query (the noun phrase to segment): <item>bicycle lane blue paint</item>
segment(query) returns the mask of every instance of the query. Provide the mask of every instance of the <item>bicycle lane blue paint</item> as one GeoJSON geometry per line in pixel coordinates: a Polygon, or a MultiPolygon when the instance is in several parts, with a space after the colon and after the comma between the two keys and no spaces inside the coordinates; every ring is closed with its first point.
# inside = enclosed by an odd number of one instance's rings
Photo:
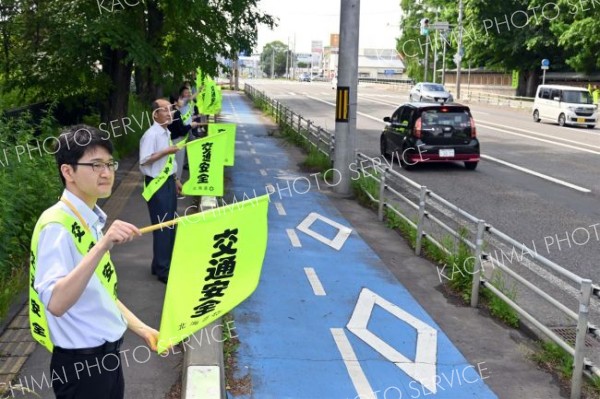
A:
{"type": "MultiPolygon", "coordinates": [[[[238,352],[238,377],[250,374],[252,381],[252,394],[236,398],[350,399],[359,397],[330,329],[343,329],[375,398],[395,399],[400,398],[484,399],[496,397],[478,374],[478,365],[471,365],[431,318],[396,279],[354,229],[339,252],[295,228],[313,211],[345,226],[352,228],[333,206],[325,194],[318,191],[314,177],[296,175],[283,149],[278,146],[276,140],[266,137],[265,129],[244,101],[235,95],[224,96],[224,108],[231,110],[232,103],[239,118],[236,164],[231,172],[232,190],[239,199],[244,195],[263,194],[268,183],[274,186],[269,213],[269,241],[260,283],[254,294],[234,311],[236,332],[241,342],[238,352]],[[346,328],[364,287],[392,303],[437,331],[437,363],[434,373],[439,377],[435,395],[364,341],[346,328]],[[304,270],[307,266],[314,269],[325,291],[325,296],[315,296],[304,270]],[[292,247],[286,229],[294,229],[301,243],[301,248],[292,247]],[[274,205],[275,201],[281,203],[287,215],[281,217],[274,205]],[[251,146],[243,139],[246,134],[250,135],[251,146]],[[258,173],[261,168],[267,171],[267,177],[258,173]],[[255,158],[261,159],[261,164],[256,164],[255,158]]],[[[409,359],[414,360],[417,334],[415,329],[377,304],[369,317],[368,330],[409,359]]],[[[315,222],[311,228],[332,239],[335,229],[323,222],[315,222]]],[[[481,364],[482,377],[487,378],[493,371],[481,364]]]]}

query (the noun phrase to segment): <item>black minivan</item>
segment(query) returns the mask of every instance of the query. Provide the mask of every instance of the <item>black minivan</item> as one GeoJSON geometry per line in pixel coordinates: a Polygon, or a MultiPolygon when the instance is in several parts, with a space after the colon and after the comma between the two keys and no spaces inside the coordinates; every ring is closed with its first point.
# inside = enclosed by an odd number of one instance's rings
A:
{"type": "Polygon", "coordinates": [[[480,146],[476,134],[476,127],[472,116],[469,107],[455,103],[451,104],[439,104],[414,102],[402,105],[390,116],[383,119],[387,124],[380,137],[380,149],[383,156],[393,161],[397,159],[403,168],[408,169],[419,163],[426,162],[445,162],[462,161],[467,169],[472,170],[476,168],[480,158],[480,146]]]}

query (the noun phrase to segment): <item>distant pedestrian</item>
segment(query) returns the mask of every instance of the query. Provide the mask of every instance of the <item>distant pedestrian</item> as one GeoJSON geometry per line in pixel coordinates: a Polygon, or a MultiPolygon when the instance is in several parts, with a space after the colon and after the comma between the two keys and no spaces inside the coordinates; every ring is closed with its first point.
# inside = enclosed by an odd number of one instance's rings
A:
{"type": "Polygon", "coordinates": [[[594,85],[593,91],[592,92],[593,104],[599,104],[600,96],[600,88],[597,86],[599,85],[594,85]]]}

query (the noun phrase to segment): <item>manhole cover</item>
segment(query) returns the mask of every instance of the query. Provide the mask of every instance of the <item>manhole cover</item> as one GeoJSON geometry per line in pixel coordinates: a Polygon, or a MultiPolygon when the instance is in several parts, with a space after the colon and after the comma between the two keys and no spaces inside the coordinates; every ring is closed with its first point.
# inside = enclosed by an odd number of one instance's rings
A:
{"type": "MultiPolygon", "coordinates": [[[[570,326],[568,327],[551,327],[550,329],[560,337],[567,343],[574,347],[576,339],[576,326],[570,326]]],[[[596,348],[600,347],[600,343],[588,335],[586,335],[585,340],[585,346],[591,348],[596,348]]]]}

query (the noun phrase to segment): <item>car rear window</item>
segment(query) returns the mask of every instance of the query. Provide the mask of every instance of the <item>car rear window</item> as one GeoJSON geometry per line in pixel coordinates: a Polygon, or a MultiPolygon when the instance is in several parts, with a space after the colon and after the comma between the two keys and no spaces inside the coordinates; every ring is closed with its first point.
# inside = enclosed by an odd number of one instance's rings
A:
{"type": "Polygon", "coordinates": [[[441,126],[451,126],[457,129],[462,129],[470,126],[470,114],[465,110],[451,110],[445,112],[441,110],[428,110],[421,113],[422,125],[424,129],[441,126]]]}

